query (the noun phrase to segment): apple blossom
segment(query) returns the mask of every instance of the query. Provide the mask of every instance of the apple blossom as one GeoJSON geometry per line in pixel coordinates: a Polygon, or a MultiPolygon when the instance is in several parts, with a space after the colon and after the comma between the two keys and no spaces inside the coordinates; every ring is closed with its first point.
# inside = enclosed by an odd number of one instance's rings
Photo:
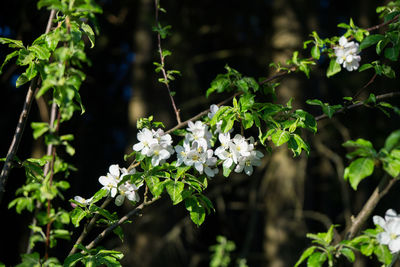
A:
{"type": "Polygon", "coordinates": [[[385,218],[378,216],[373,216],[373,220],[374,224],[382,227],[384,231],[377,235],[377,241],[384,245],[388,245],[389,249],[392,253],[396,253],[400,251],[400,216],[392,209],[386,210],[385,218]]]}

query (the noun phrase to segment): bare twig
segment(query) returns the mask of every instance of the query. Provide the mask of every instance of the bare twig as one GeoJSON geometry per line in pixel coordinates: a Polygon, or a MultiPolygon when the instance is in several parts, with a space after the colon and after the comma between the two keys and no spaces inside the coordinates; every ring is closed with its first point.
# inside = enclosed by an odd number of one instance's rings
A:
{"type": "MultiPolygon", "coordinates": [[[[34,97],[34,93],[38,84],[38,76],[36,76],[31,82],[26,96],[24,106],[19,118],[15,133],[7,154],[5,163],[4,164],[0,176],[0,205],[5,191],[5,188],[10,171],[12,167],[12,162],[14,159],[18,149],[25,127],[30,110],[31,105],[34,97]]],[[[50,13],[45,33],[47,33],[51,30],[52,21],[55,15],[55,10],[52,10],[50,13]]]]}
{"type": "Polygon", "coordinates": [[[357,98],[362,92],[365,89],[371,84],[374,82],[377,76],[376,72],[369,81],[357,92],[356,93],[353,97],[353,99],[357,98]]]}
{"type": "MultiPolygon", "coordinates": [[[[159,57],[160,55],[161,70],[164,79],[163,83],[164,83],[168,91],[169,96],[175,113],[178,124],[182,123],[181,122],[180,114],[180,110],[178,109],[177,108],[169,86],[169,80],[167,76],[167,74],[164,67],[165,65],[165,58],[161,45],[161,36],[159,32],[157,34],[158,47],[159,57]]],[[[155,0],[155,15],[156,25],[158,25],[159,4],[158,0],[155,0]]]]}
{"type": "Polygon", "coordinates": [[[155,201],[159,199],[160,198],[155,198],[149,201],[145,202],[144,202],[132,210],[130,211],[125,215],[117,222],[108,227],[93,240],[90,244],[86,246],[87,249],[91,249],[94,247],[109,234],[116,228],[124,223],[130,218],[135,215],[139,214],[142,210],[144,208],[155,202],[155,201]]]}
{"type": "Polygon", "coordinates": [[[346,239],[352,239],[359,231],[364,223],[368,218],[371,214],[374,209],[383,196],[386,195],[389,190],[394,184],[398,179],[391,178],[386,174],[382,179],[379,184],[375,189],[361,210],[358,214],[356,218],[354,218],[352,224],[348,230],[346,235],[346,239]]]}

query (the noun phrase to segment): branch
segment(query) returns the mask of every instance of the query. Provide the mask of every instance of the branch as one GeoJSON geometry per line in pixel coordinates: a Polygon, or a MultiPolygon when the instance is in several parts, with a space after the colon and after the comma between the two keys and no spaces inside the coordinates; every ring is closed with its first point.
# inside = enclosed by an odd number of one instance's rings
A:
{"type": "MultiPolygon", "coordinates": [[[[11,143],[8,151],[4,165],[0,174],[0,205],[5,191],[5,188],[10,171],[12,167],[12,162],[14,159],[16,154],[24,131],[31,106],[34,96],[34,92],[38,84],[38,76],[36,76],[31,82],[26,96],[24,105],[18,121],[18,123],[11,143]]],[[[55,15],[55,11],[53,9],[50,13],[48,21],[45,32],[46,35],[50,31],[53,19],[55,15]]]]}
{"type": "MultiPolygon", "coordinates": [[[[164,61],[165,57],[162,50],[161,43],[161,36],[159,32],[157,33],[158,49],[158,50],[160,58],[161,67],[161,71],[163,75],[164,80],[163,84],[164,83],[168,91],[169,96],[175,113],[178,124],[182,123],[181,122],[180,113],[179,115],[180,110],[178,109],[177,108],[169,86],[169,82],[164,66],[164,61]]],[[[158,0],[155,0],[155,15],[156,25],[158,25],[158,17],[159,7],[158,0]]]]}
{"type": "Polygon", "coordinates": [[[400,15],[400,14],[398,15],[397,15],[392,19],[383,23],[373,26],[369,28],[364,29],[367,30],[369,32],[374,31],[372,30],[376,30],[385,26],[399,19],[400,15]]]}
{"type": "MultiPolygon", "coordinates": [[[[77,245],[81,244],[86,236],[93,228],[96,222],[100,215],[100,213],[96,213],[94,217],[92,217],[92,218],[88,224],[86,224],[81,234],[75,243],[68,255],[69,256],[75,253],[77,249],[77,245]]],[[[101,206],[101,209],[103,209],[111,202],[112,198],[110,197],[108,197],[103,203],[101,206]]]]}
{"type": "Polygon", "coordinates": [[[364,223],[369,217],[376,206],[383,196],[386,195],[389,190],[394,184],[397,180],[395,178],[391,178],[387,175],[385,175],[373,192],[366,203],[353,221],[353,222],[346,234],[346,239],[352,239],[359,231],[364,223]]]}
{"type": "MultiPolygon", "coordinates": [[[[398,97],[400,96],[400,92],[390,92],[392,93],[388,93],[376,96],[376,100],[381,100],[389,98],[398,97]]],[[[343,113],[347,110],[348,110],[361,106],[365,105],[365,103],[361,102],[360,102],[344,107],[335,112],[335,114],[339,113],[343,113]]],[[[323,114],[316,117],[315,118],[316,122],[317,121],[324,119],[329,117],[325,114],[323,114]]]]}
{"type": "Polygon", "coordinates": [[[131,217],[138,214],[142,209],[148,206],[160,198],[155,198],[149,201],[145,202],[144,202],[132,210],[130,211],[125,215],[117,222],[111,225],[102,232],[88,245],[86,247],[88,250],[93,248],[94,247],[103,239],[109,234],[116,228],[124,223],[131,217]]]}

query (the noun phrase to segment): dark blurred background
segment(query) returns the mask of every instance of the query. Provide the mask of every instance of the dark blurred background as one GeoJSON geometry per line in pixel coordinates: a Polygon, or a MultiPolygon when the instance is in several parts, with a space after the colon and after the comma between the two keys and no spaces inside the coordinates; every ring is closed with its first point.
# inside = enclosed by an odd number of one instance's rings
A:
{"type": "MultiPolygon", "coordinates": [[[[382,172],[376,171],[373,178],[362,182],[356,194],[343,180],[343,169],[348,163],[344,156],[346,151],[341,145],[344,141],[361,137],[373,141],[377,150],[381,147],[386,136],[399,125],[399,118],[394,114],[389,118],[376,109],[362,107],[329,120],[320,121],[317,135],[305,135],[312,148],[310,155],[294,159],[286,147],[274,148],[251,177],[235,174],[228,179],[218,176],[212,180],[206,193],[216,206],[216,213],[207,217],[205,223],[198,229],[190,220],[183,204],[172,206],[167,196],[124,227],[126,237],[123,243],[116,237],[109,238],[101,244],[124,252],[123,266],[208,266],[210,257],[209,246],[214,244],[217,235],[224,235],[238,245],[233,257],[246,257],[249,266],[292,266],[309,243],[305,236],[307,232],[325,231],[333,223],[342,225],[337,230],[343,231],[352,214],[356,215],[382,176],[382,172]]],[[[167,68],[180,70],[183,75],[171,84],[183,121],[227,97],[215,95],[206,100],[204,95],[210,83],[226,64],[248,76],[267,77],[274,74],[268,66],[270,62],[285,62],[296,49],[308,57],[301,44],[314,29],[322,38],[343,34],[343,29],[337,28],[336,24],[353,19],[357,26],[368,27],[380,23],[374,8],[384,2],[376,0],[273,0],[239,1],[234,0],[172,1],[161,0],[161,6],[168,11],[160,14],[161,24],[172,24],[172,35],[162,42],[163,49],[172,50],[172,56],[166,58],[167,68]]],[[[176,124],[174,115],[165,87],[158,83],[152,62],[158,60],[155,33],[151,31],[154,24],[154,2],[150,0],[98,0],[105,13],[98,16],[100,31],[95,47],[87,52],[93,64],[86,69],[87,78],[81,89],[81,95],[87,112],[82,115],[76,114],[72,120],[61,127],[61,134],[71,133],[75,135],[76,156],[65,158],[77,167],[78,171],[71,174],[69,180],[72,188],[64,195],[68,200],[76,195],[89,197],[99,189],[98,177],[107,173],[109,165],[118,163],[122,166],[129,166],[123,159],[136,141],[136,119],[153,114],[156,121],[162,121],[168,129],[176,124]]],[[[329,61],[322,56],[309,79],[302,74],[294,74],[280,81],[281,85],[277,90],[278,102],[285,103],[293,96],[295,108],[301,108],[320,116],[320,109],[305,104],[305,100],[316,98],[332,104],[341,103],[344,96],[352,96],[373,77],[372,71],[349,73],[344,71],[328,80],[324,74],[329,61]]],[[[0,207],[0,260],[9,266],[19,263],[19,254],[25,252],[29,230],[26,225],[31,221],[31,215],[24,211],[20,216],[6,206],[14,198],[15,190],[25,182],[23,170],[14,169],[11,174],[4,199],[0,207]]],[[[44,32],[49,12],[45,10],[37,10],[35,0],[0,1],[0,36],[23,40],[27,45],[44,32]]],[[[11,62],[0,77],[0,157],[5,157],[23,104],[27,87],[15,88],[15,80],[22,71],[11,62]]],[[[31,128],[27,127],[18,152],[19,158],[39,157],[45,153],[44,140],[33,141],[31,128]]],[[[378,77],[358,98],[363,99],[370,93],[378,94],[398,90],[396,82],[378,77]]],[[[387,208],[399,209],[399,203],[395,192],[400,188],[395,186],[390,193],[377,207],[376,214],[382,215],[387,208]]],[[[40,103],[33,103],[29,122],[46,120],[48,116],[40,103]]],[[[61,242],[51,253],[64,258],[72,242],[61,242]]],[[[371,48],[362,54],[362,60],[378,58],[371,48]]],[[[360,258],[354,266],[379,266],[373,261],[365,262],[360,258]]],[[[10,51],[0,46],[0,60],[10,51]]],[[[122,215],[131,208],[127,205],[116,210],[122,215]]],[[[399,104],[398,99],[391,99],[391,104],[399,104]]],[[[68,203],[61,203],[68,210],[68,203]]]]}

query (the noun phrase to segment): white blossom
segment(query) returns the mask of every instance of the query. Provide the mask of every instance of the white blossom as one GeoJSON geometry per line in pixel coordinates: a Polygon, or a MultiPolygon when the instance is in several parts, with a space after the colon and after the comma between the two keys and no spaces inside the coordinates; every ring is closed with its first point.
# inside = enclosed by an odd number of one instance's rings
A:
{"type": "Polygon", "coordinates": [[[75,195],[74,200],[77,202],[85,206],[89,205],[91,202],[93,198],[94,197],[87,199],[86,199],[80,196],[76,196],[75,195]]]}
{"type": "Polygon", "coordinates": [[[178,166],[182,165],[182,163],[186,162],[188,158],[187,157],[188,152],[191,150],[189,142],[185,139],[183,145],[184,146],[178,145],[175,148],[175,150],[177,154],[177,161],[176,166],[178,166]]]}
{"type": "Polygon", "coordinates": [[[131,201],[136,202],[140,201],[140,197],[136,190],[140,189],[135,185],[128,182],[127,182],[123,184],[121,184],[118,188],[119,194],[116,198],[115,200],[115,204],[118,206],[121,206],[126,198],[131,201]]]}
{"type": "Polygon", "coordinates": [[[172,154],[170,150],[168,150],[161,145],[157,143],[152,145],[151,146],[147,155],[152,157],[151,162],[153,166],[157,166],[164,163],[166,159],[168,159],[171,155],[172,154]]]}
{"type": "Polygon", "coordinates": [[[137,151],[138,152],[140,151],[143,155],[147,155],[151,145],[158,143],[158,140],[153,136],[153,132],[146,128],[140,130],[137,135],[137,139],[139,140],[139,143],[138,143],[133,146],[133,150],[137,151]]]}
{"type": "Polygon", "coordinates": [[[208,146],[210,146],[210,139],[212,138],[212,134],[208,130],[208,126],[204,124],[204,123],[200,121],[196,121],[195,123],[189,121],[187,131],[188,129],[189,133],[187,133],[185,137],[189,142],[194,141],[201,141],[202,139],[206,141],[208,146]]]}
{"type": "Polygon", "coordinates": [[[261,159],[264,155],[261,152],[254,150],[252,151],[251,151],[249,156],[243,156],[238,159],[238,164],[235,169],[235,172],[239,173],[243,171],[249,176],[252,175],[253,171],[253,166],[260,166],[261,164],[261,159]]]}
{"type": "Polygon", "coordinates": [[[103,186],[103,189],[105,189],[109,192],[110,192],[111,197],[115,197],[115,196],[117,193],[117,189],[118,181],[112,176],[108,174],[107,176],[100,176],[99,179],[100,184],[104,185],[103,186]]]}
{"type": "Polygon", "coordinates": [[[144,155],[148,157],[152,157],[152,165],[157,166],[164,163],[166,159],[167,159],[175,152],[172,146],[172,139],[170,135],[165,133],[162,129],[152,130],[145,128],[139,132],[137,136],[139,142],[133,146],[134,151],[140,152],[144,155]]]}
{"type": "Polygon", "coordinates": [[[346,37],[342,36],[339,40],[339,46],[334,47],[335,54],[337,58],[336,57],[336,62],[340,64],[349,71],[352,71],[358,69],[361,58],[358,54],[359,52],[359,44],[353,41],[349,42],[348,41],[346,37]]]}
{"type": "Polygon", "coordinates": [[[233,161],[237,164],[240,157],[246,157],[250,155],[249,149],[249,145],[244,137],[239,134],[236,134],[235,136],[229,144],[230,151],[232,154],[233,161]]]}
{"type": "Polygon", "coordinates": [[[135,173],[135,169],[133,169],[129,171],[127,169],[123,168],[119,168],[118,164],[114,164],[109,167],[109,171],[107,175],[105,176],[100,176],[99,178],[99,182],[103,185],[103,189],[105,189],[110,193],[111,197],[115,197],[118,191],[118,183],[122,180],[124,176],[135,173]]]}
{"type": "Polygon", "coordinates": [[[379,233],[377,236],[377,241],[384,245],[388,245],[389,249],[392,253],[396,253],[400,251],[400,216],[392,209],[386,210],[385,218],[378,216],[373,216],[373,220],[374,224],[381,226],[383,228],[384,232],[379,233]]]}

